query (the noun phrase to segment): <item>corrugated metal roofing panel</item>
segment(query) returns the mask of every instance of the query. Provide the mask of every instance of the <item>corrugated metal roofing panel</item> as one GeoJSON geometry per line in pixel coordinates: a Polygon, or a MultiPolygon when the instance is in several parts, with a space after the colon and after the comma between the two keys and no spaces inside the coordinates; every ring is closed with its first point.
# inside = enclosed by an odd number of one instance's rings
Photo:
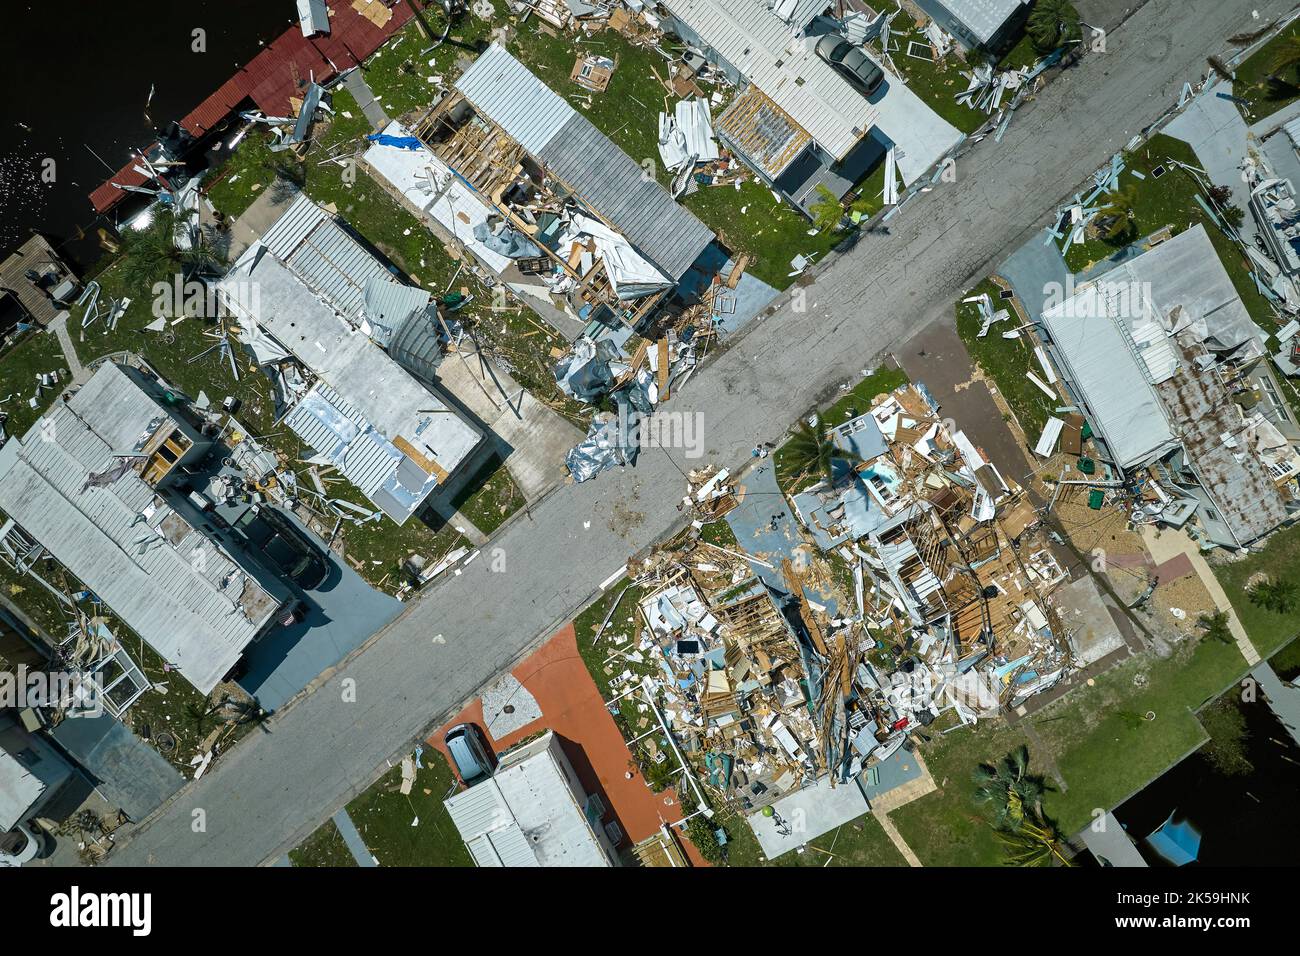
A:
{"type": "Polygon", "coordinates": [[[672,279],[679,280],[714,239],[711,230],[687,210],[674,201],[671,195],[584,117],[575,114],[538,155],[550,172],[569,185],[588,207],[605,219],[648,259],[672,279]]]}
{"type": "Polygon", "coordinates": [[[409,371],[421,378],[430,381],[434,380],[437,368],[442,358],[438,335],[432,319],[425,313],[411,315],[396,329],[388,345],[388,351],[391,357],[409,371]]]}
{"type": "Polygon", "coordinates": [[[377,278],[392,280],[392,275],[384,265],[332,216],[301,193],[262,238],[263,244],[278,258],[285,262],[301,281],[340,312],[355,320],[362,309],[366,284],[377,278]]]}
{"type": "MultiPolygon", "coordinates": [[[[284,418],[285,424],[318,452],[334,460],[345,477],[372,501],[387,481],[391,479],[403,456],[392,444],[375,433],[362,413],[334,389],[322,382],[317,384],[284,418]]],[[[400,523],[408,516],[400,513],[390,516],[400,523]]]]}
{"type": "Polygon", "coordinates": [[[456,82],[455,87],[478,109],[488,116],[527,151],[536,156],[577,112],[565,100],[549,88],[501,45],[493,43],[456,82]]]}
{"type": "Polygon", "coordinates": [[[1091,411],[1091,419],[1113,454],[1117,465],[1126,469],[1149,462],[1153,457],[1174,446],[1173,434],[1148,376],[1131,343],[1108,312],[1101,291],[1092,284],[1067,301],[1045,311],[1041,318],[1064,362],[1068,376],[1091,411]]]}

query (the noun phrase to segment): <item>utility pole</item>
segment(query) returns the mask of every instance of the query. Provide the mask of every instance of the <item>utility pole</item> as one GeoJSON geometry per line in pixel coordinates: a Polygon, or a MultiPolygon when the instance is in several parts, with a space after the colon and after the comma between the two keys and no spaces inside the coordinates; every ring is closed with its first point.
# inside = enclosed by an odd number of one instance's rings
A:
{"type": "Polygon", "coordinates": [[[417,0],[407,0],[408,5],[410,6],[417,21],[422,31],[430,42],[437,42],[439,37],[435,35],[429,24],[425,18],[423,10],[417,0]]]}

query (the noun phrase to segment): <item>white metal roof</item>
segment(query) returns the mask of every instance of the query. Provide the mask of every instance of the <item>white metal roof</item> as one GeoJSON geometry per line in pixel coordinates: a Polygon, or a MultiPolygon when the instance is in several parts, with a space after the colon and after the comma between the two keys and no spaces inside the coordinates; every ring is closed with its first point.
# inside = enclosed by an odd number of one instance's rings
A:
{"type": "Polygon", "coordinates": [[[611,862],[599,838],[588,821],[581,801],[585,796],[574,788],[557,738],[549,732],[519,752],[505,757],[492,777],[445,800],[445,806],[476,862],[481,866],[611,866],[611,862]]]}
{"type": "Polygon", "coordinates": [[[22,439],[12,439],[0,451],[0,509],[10,516],[204,694],[212,690],[282,604],[249,576],[221,545],[195,529],[132,470],[101,487],[86,487],[86,478],[117,465],[118,436],[132,432],[120,410],[135,403],[125,393],[139,388],[112,363],[106,363],[87,385],[66,403],[57,402],[22,439]],[[101,412],[106,414],[106,435],[97,431],[101,412]]]}
{"type": "Polygon", "coordinates": [[[1042,318],[1072,381],[1092,413],[1090,419],[1122,469],[1145,464],[1175,446],[1173,434],[1147,373],[1131,340],[1112,316],[1104,290],[1093,283],[1068,300],[1045,311],[1042,318]]]}
{"type": "MultiPolygon", "coordinates": [[[[453,172],[425,145],[416,150],[392,147],[376,142],[367,149],[363,157],[373,174],[385,181],[415,207],[438,222],[488,268],[498,275],[511,265],[512,260],[491,249],[473,235],[475,227],[488,221],[495,213],[465,181],[453,172]]],[[[382,132],[397,137],[411,136],[409,130],[393,120],[382,132]]]]}
{"type": "Polygon", "coordinates": [[[355,324],[362,305],[367,284],[376,279],[399,284],[385,265],[334,217],[304,194],[299,194],[261,238],[261,243],[279,259],[309,288],[355,324]]]}
{"type": "Polygon", "coordinates": [[[840,160],[877,124],[879,113],[876,107],[814,53],[815,37],[792,37],[792,28],[777,17],[762,0],[663,0],[663,7],[697,33],[701,39],[805,129],[823,149],[840,160]]]}
{"type": "Polygon", "coordinates": [[[311,370],[330,390],[316,390],[324,399],[298,414],[297,408],[287,420],[312,447],[324,454],[341,451],[340,470],[399,524],[411,515],[440,481],[455,470],[478,445],[482,433],[316,296],[281,262],[255,242],[217,286],[224,301],[237,315],[256,323],[311,370]],[[417,476],[411,467],[438,479],[415,488],[417,476]],[[426,469],[407,451],[411,449],[437,467],[426,469]],[[388,462],[386,475],[379,477],[375,470],[380,462],[388,462]],[[346,449],[338,448],[342,436],[347,435],[346,449]]]}
{"type": "Polygon", "coordinates": [[[992,39],[1007,20],[1029,1],[1027,0],[939,0],[943,7],[959,20],[983,43],[992,39]]]}
{"type": "Polygon", "coordinates": [[[1157,312],[1167,318],[1176,306],[1181,308],[1180,322],[1196,322],[1198,338],[1201,334],[1210,349],[1230,348],[1261,334],[1248,312],[1203,225],[1197,224],[1136,257],[1104,275],[1100,282],[1134,282],[1146,289],[1157,312]]]}

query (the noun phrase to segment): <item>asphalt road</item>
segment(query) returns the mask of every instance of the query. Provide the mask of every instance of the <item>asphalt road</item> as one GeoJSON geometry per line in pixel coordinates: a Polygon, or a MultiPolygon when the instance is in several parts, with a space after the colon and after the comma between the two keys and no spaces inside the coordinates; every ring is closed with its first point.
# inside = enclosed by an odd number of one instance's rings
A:
{"type": "MultiPolygon", "coordinates": [[[[371,782],[393,757],[574,613],[629,556],[657,540],[681,518],[675,507],[687,487],[680,469],[708,462],[738,467],[759,440],[777,440],[797,416],[931,323],[951,320],[954,300],[985,270],[1041,226],[1059,201],[1177,98],[1183,83],[1203,75],[1207,53],[1222,49],[1226,36],[1250,28],[1252,8],[1265,17],[1290,9],[1293,0],[1152,0],[1108,38],[1108,55],[1089,57],[1020,111],[1001,144],[985,142],[957,164],[957,180],[916,201],[893,221],[892,235],[866,235],[851,252],[833,259],[774,313],[761,319],[668,404],[671,412],[699,414],[707,451],[698,461],[685,461],[682,450],[646,450],[637,467],[581,486],[564,485],[505,530],[463,573],[436,586],[341,668],[275,717],[269,733],[246,740],[151,819],[114,853],[113,864],[252,865],[278,858],[371,782]]],[[[960,407],[946,409],[963,425],[960,407]]]]}

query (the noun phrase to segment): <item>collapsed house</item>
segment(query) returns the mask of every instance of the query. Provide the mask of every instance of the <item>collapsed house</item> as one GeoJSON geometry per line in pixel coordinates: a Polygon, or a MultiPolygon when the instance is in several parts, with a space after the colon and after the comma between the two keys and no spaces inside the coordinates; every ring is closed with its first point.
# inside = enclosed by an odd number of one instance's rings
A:
{"type": "MultiPolygon", "coordinates": [[[[1110,464],[1114,478],[1142,485],[1134,504],[1138,518],[1176,527],[1191,525],[1206,546],[1245,547],[1294,518],[1300,458],[1281,430],[1291,423],[1264,358],[1264,335],[1250,318],[1203,227],[1198,225],[1107,271],[1043,313],[1040,326],[1046,351],[1090,430],[1098,458],[1110,464]]],[[[1049,455],[1055,440],[1039,451],[1049,455]]]]}
{"type": "Polygon", "coordinates": [[[0,450],[0,510],[10,516],[0,531],[0,544],[7,559],[26,570],[47,553],[61,564],[202,693],[207,694],[234,668],[246,647],[277,624],[288,622],[297,603],[289,588],[251,555],[233,534],[212,522],[201,499],[191,495],[185,469],[208,456],[215,442],[179,412],[174,394],[140,371],[108,361],[71,397],[57,401],[24,436],[11,438],[0,450]]]}
{"type": "MultiPolygon", "coordinates": [[[[686,376],[695,366],[694,302],[675,297],[679,284],[713,245],[713,234],[626,154],[498,44],[491,45],[455,83],[454,89],[409,128],[394,124],[373,138],[364,161],[392,193],[458,240],[489,275],[488,284],[502,283],[577,341],[555,368],[557,382],[568,396],[589,402],[610,394],[622,412],[618,422],[607,412],[594,420],[586,440],[567,455],[570,473],[581,481],[609,467],[636,460],[635,420],[669,396],[674,376],[686,376]],[[655,348],[624,349],[635,334],[650,336],[655,348]]],[[[395,357],[412,351],[400,333],[388,348],[395,357]]],[[[710,285],[706,307],[715,305],[710,285]]]]}
{"type": "Polygon", "coordinates": [[[476,453],[486,447],[480,429],[416,374],[431,375],[438,338],[436,303],[431,306],[429,294],[396,283],[388,268],[325,211],[300,195],[265,235],[247,249],[215,287],[220,301],[237,320],[241,339],[277,386],[283,422],[317,452],[323,464],[333,465],[383,513],[400,525],[424,507],[429,497],[470,470],[476,453]],[[403,366],[380,347],[396,341],[407,360],[403,366]]]}
{"type": "MultiPolygon", "coordinates": [[[[882,88],[868,98],[814,51],[819,37],[840,31],[838,22],[822,15],[831,5],[818,1],[770,5],[760,0],[661,0],[664,28],[699,50],[742,90],[713,123],[718,138],[776,192],[807,213],[823,187],[839,200],[878,162],[888,157],[906,186],[918,180],[963,139],[961,133],[936,114],[898,78],[886,72],[882,88]]],[[[892,194],[894,183],[886,182],[886,195],[892,194]]]]}
{"type": "MultiPolygon", "coordinates": [[[[847,820],[862,813],[873,798],[920,772],[898,756],[910,736],[941,720],[952,726],[988,718],[1055,684],[1072,666],[1068,636],[1054,621],[1049,595],[1066,576],[1050,551],[1030,530],[1038,518],[1017,488],[960,433],[949,434],[922,387],[906,386],[877,400],[869,412],[826,430],[845,455],[835,473],[790,497],[794,517],[772,510],[783,500],[770,467],[760,466],[739,482],[725,471],[693,473],[686,501],[696,528],[721,519],[732,526],[740,551],[693,535],[630,568],[642,590],[640,644],[612,652],[626,662],[650,662],[657,673],[640,679],[687,759],[714,798],[748,815],[765,846],[781,837],[767,831],[802,803],[832,801],[847,820]]],[[[617,689],[638,679],[630,668],[611,682],[617,689]]]]}
{"type": "Polygon", "coordinates": [[[456,82],[453,90],[411,130],[449,171],[445,177],[437,165],[428,166],[432,194],[439,194],[455,180],[468,185],[477,199],[487,204],[495,215],[472,226],[473,238],[540,284],[585,326],[634,327],[654,313],[714,239],[712,232],[594,126],[498,44],[491,45],[456,82]]]}

